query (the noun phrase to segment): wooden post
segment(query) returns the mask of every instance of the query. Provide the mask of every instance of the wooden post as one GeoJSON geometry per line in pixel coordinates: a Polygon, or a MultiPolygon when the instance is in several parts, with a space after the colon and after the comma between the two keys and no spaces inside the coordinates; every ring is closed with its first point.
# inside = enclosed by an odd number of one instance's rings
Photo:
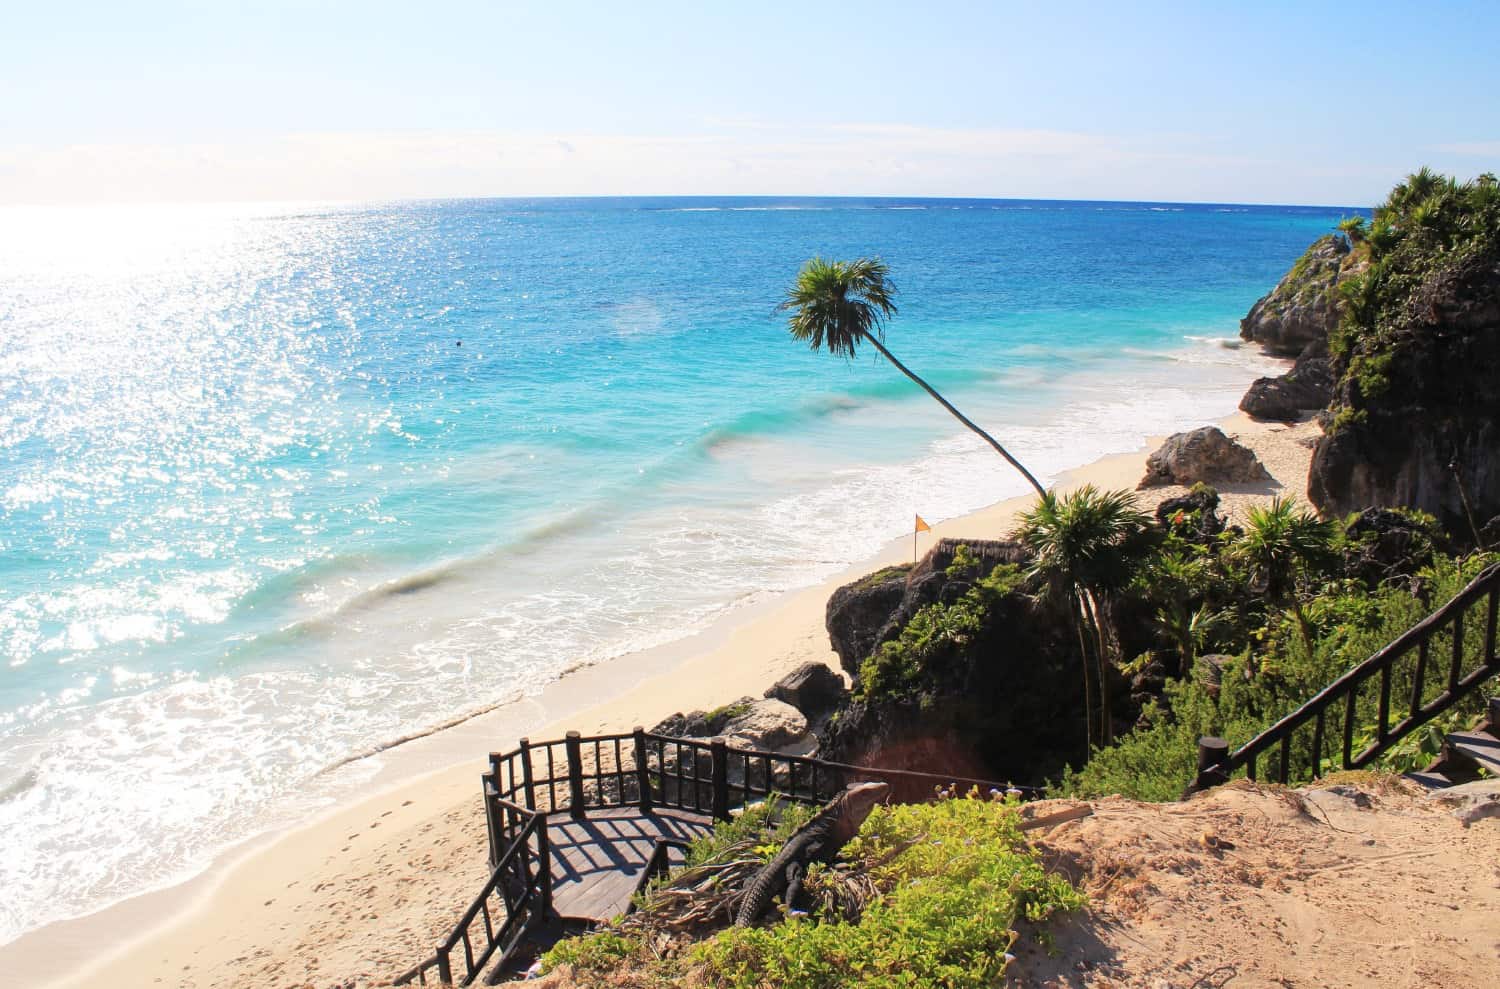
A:
{"type": "Polygon", "coordinates": [[[497,866],[500,854],[501,838],[500,833],[501,823],[497,816],[497,805],[492,796],[491,789],[492,784],[482,785],[482,793],[489,845],[489,864],[491,869],[497,866]]]}
{"type": "Polygon", "coordinates": [[[1197,775],[1193,787],[1193,791],[1201,791],[1228,782],[1227,772],[1222,768],[1229,756],[1229,746],[1224,739],[1205,735],[1199,739],[1197,754],[1197,775]]]}
{"type": "Polygon", "coordinates": [[[575,819],[583,818],[586,812],[583,783],[583,774],[580,733],[576,731],[568,731],[565,737],[566,750],[569,769],[570,813],[575,819]]]}
{"type": "Polygon", "coordinates": [[[638,807],[644,813],[650,813],[653,805],[651,788],[647,746],[644,730],[640,725],[633,728],[633,743],[638,789],[638,807]]]}
{"type": "Polygon", "coordinates": [[[522,766],[524,802],[527,809],[536,810],[534,791],[534,774],[529,739],[524,737],[520,739],[520,757],[522,766]]]}
{"type": "Polygon", "coordinates": [[[1488,699],[1488,729],[1491,734],[1495,734],[1500,733],[1500,697],[1492,697],[1488,699]]]}
{"type": "Polygon", "coordinates": [[[442,984],[450,985],[453,983],[451,965],[446,944],[438,946],[436,957],[438,965],[439,979],[442,984]]]}
{"type": "Polygon", "coordinates": [[[540,874],[539,879],[541,902],[541,913],[544,918],[550,914],[552,906],[552,888],[551,855],[547,816],[542,813],[537,820],[538,855],[540,874]]]}
{"type": "Polygon", "coordinates": [[[716,820],[726,821],[730,818],[728,806],[728,747],[724,739],[720,737],[713,740],[711,744],[712,770],[712,800],[711,809],[712,815],[716,820]]]}

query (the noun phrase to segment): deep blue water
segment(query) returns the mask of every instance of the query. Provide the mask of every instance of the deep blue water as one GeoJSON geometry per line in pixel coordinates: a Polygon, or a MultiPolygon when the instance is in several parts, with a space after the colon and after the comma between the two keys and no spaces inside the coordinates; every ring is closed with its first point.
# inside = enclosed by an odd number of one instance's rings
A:
{"type": "Polygon", "coordinates": [[[803,259],[880,254],[902,292],[888,345],[1044,476],[1229,411],[1265,361],[1219,344],[1304,247],[1352,209],[957,200],[591,199],[429,202],[364,206],[0,211],[0,835],[0,939],[192,871],[226,842],[273,821],[324,766],[381,741],[541,684],[564,668],[678,636],[755,595],[810,584],[907,531],[913,512],[944,518],[1023,491],[1023,482],[887,365],[815,355],[789,340],[774,308],[803,259]],[[109,803],[108,818],[69,810],[92,800],[109,803]]]}

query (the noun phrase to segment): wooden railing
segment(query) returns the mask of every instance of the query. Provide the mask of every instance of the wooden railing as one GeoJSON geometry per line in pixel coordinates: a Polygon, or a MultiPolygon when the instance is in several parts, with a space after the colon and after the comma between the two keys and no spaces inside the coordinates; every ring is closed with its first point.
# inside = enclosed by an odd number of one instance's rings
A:
{"type": "Polygon", "coordinates": [[[431,979],[443,985],[455,984],[455,952],[462,948],[459,985],[471,985],[499,951],[501,959],[521,942],[532,924],[546,917],[550,909],[551,887],[550,852],[545,814],[531,812],[508,801],[498,801],[517,823],[510,842],[498,857],[487,883],[433,955],[394,980],[396,986],[415,982],[426,986],[431,979]]]}
{"type": "Polygon", "coordinates": [[[594,809],[633,806],[647,812],[655,808],[675,808],[728,819],[731,811],[775,794],[790,801],[820,805],[851,782],[874,780],[890,783],[899,802],[930,798],[936,785],[1012,790],[1028,797],[1040,794],[1039,789],[951,775],[856,766],[808,757],[730,746],[722,740],[704,740],[660,735],[637,728],[634,732],[584,737],[572,731],[563,739],[535,743],[523,738],[517,750],[491,754],[484,784],[492,863],[508,844],[518,824],[517,808],[582,817],[594,809]]]}
{"type": "Polygon", "coordinates": [[[1248,778],[1287,783],[1295,779],[1313,779],[1335,766],[1351,770],[1369,765],[1411,732],[1446,711],[1500,672],[1500,659],[1496,653],[1497,612],[1500,608],[1500,564],[1485,569],[1451,600],[1233,753],[1222,738],[1200,739],[1197,776],[1187,789],[1188,793],[1221,784],[1242,770],[1248,778]]]}
{"type": "MultiPolygon", "coordinates": [[[[659,735],[636,728],[633,732],[585,737],[571,731],[565,738],[535,743],[523,738],[516,750],[490,754],[489,769],[482,777],[491,877],[453,930],[433,955],[395,980],[395,984],[440,982],[470,985],[492,961],[498,967],[518,945],[532,924],[544,920],[551,910],[551,853],[547,833],[548,815],[566,813],[579,819],[592,810],[633,806],[647,813],[658,807],[688,810],[727,820],[731,810],[771,796],[806,804],[821,804],[851,782],[874,779],[891,784],[895,801],[929,799],[937,786],[980,787],[1037,796],[1041,790],[951,775],[862,767],[805,757],[729,746],[722,740],[707,741],[659,735]],[[455,969],[455,955],[462,947],[462,969],[455,969]]],[[[641,879],[643,884],[666,869],[671,841],[658,843],[641,879]]]]}

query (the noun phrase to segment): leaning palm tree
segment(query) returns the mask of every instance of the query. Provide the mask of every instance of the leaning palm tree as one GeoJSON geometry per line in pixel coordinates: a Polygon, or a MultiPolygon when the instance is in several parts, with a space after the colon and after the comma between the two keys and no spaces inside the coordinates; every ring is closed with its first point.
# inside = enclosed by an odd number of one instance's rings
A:
{"type": "Polygon", "coordinates": [[[789,326],[792,337],[808,343],[812,350],[827,349],[831,354],[853,358],[862,342],[871,343],[885,359],[925,391],[959,421],[986,442],[1026,479],[1040,497],[1047,493],[1038,480],[993,437],[961,413],[934,388],[899,361],[883,344],[885,323],[897,311],[894,299],[897,290],[889,277],[889,267],[880,259],[864,258],[849,262],[825,260],[816,256],[803,266],[778,310],[790,312],[789,326]]]}
{"type": "Polygon", "coordinates": [[[1083,660],[1086,716],[1090,746],[1108,744],[1112,736],[1108,675],[1118,647],[1109,622],[1116,598],[1129,582],[1148,547],[1149,518],[1137,508],[1134,495],[1126,491],[1100,491],[1092,485],[1086,485],[1063,497],[1049,491],[1021,517],[1016,536],[1033,551],[1032,572],[1046,579],[1051,595],[1064,601],[1071,613],[1083,660]],[[1097,722],[1093,707],[1095,690],[1098,702],[1097,722]]]}

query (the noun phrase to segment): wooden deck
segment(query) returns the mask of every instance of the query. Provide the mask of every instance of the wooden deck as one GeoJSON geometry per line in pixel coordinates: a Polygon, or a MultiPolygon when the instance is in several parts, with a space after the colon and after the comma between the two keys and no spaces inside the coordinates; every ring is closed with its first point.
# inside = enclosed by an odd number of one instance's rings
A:
{"type": "MultiPolygon", "coordinates": [[[[575,819],[564,813],[548,816],[548,836],[552,852],[553,908],[559,917],[597,922],[607,920],[624,912],[660,837],[687,841],[712,831],[714,822],[708,814],[665,808],[647,814],[634,807],[589,810],[587,818],[575,819]]],[[[674,850],[669,861],[673,866],[681,864],[682,854],[674,850]]]]}

